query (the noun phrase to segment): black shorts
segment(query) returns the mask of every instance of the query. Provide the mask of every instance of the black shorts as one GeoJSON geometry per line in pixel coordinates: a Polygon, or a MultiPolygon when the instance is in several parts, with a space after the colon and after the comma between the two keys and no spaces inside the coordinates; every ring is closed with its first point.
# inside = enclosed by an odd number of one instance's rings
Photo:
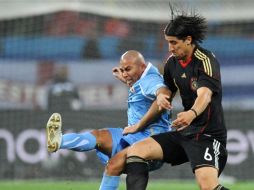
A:
{"type": "Polygon", "coordinates": [[[182,135],[178,132],[168,132],[152,136],[153,139],[159,143],[162,148],[163,152],[163,161],[164,161],[173,165],[179,165],[184,163],[190,161],[193,172],[195,172],[195,169],[203,167],[213,167],[218,169],[220,175],[224,168],[227,160],[227,150],[220,142],[213,138],[205,135],[200,135],[200,138],[198,140],[189,138],[182,135]]]}

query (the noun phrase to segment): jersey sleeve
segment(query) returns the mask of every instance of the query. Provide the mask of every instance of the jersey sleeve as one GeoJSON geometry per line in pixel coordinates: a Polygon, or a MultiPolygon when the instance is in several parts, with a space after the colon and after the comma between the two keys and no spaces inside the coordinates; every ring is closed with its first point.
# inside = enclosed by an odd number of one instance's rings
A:
{"type": "Polygon", "coordinates": [[[170,72],[171,69],[169,65],[171,64],[170,61],[171,60],[168,60],[164,67],[164,72],[163,79],[164,77],[164,82],[171,92],[174,93],[177,91],[177,87],[174,82],[173,78],[170,72]]]}
{"type": "Polygon", "coordinates": [[[163,81],[163,78],[158,74],[153,74],[145,77],[147,78],[141,82],[140,85],[142,91],[142,95],[143,94],[151,99],[154,99],[156,97],[156,93],[158,89],[162,87],[166,87],[166,86],[163,81]]]}
{"type": "Polygon", "coordinates": [[[220,70],[220,66],[217,60],[213,54],[211,53],[207,53],[209,54],[203,54],[202,53],[203,57],[199,57],[200,61],[199,69],[198,88],[202,87],[206,87],[210,89],[211,91],[215,93],[219,91],[221,88],[221,81],[220,70]]]}

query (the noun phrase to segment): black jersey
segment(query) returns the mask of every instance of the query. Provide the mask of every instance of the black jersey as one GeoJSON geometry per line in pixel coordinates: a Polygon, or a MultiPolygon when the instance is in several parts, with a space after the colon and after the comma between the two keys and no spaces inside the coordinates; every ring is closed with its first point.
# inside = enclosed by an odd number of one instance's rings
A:
{"type": "Polygon", "coordinates": [[[186,136],[198,138],[200,134],[204,134],[213,137],[224,144],[226,143],[226,129],[224,121],[223,110],[221,102],[222,100],[222,91],[221,84],[220,67],[218,62],[214,55],[211,52],[200,47],[196,47],[189,63],[184,66],[180,64],[179,60],[176,59],[176,57],[172,56],[168,59],[164,69],[164,77],[165,83],[168,87],[173,93],[179,90],[182,101],[183,106],[185,111],[189,110],[193,106],[194,102],[197,97],[197,89],[201,87],[208,87],[213,93],[211,101],[205,110],[196,118],[192,121],[191,125],[181,132],[186,136]]]}

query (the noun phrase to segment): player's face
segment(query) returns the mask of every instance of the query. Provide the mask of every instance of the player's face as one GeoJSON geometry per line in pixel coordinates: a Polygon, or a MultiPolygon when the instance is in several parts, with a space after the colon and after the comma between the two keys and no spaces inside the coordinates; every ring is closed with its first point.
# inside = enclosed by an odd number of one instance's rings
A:
{"type": "Polygon", "coordinates": [[[177,37],[173,36],[166,36],[165,34],[165,38],[168,43],[169,52],[173,54],[176,58],[180,60],[184,60],[188,57],[191,56],[190,51],[191,45],[190,47],[190,42],[191,42],[189,38],[185,39],[187,40],[178,39],[177,37]]]}
{"type": "Polygon", "coordinates": [[[120,65],[120,69],[122,72],[122,74],[128,85],[131,86],[140,78],[144,70],[144,67],[142,63],[139,64],[131,62],[125,61],[121,61],[120,65]]]}

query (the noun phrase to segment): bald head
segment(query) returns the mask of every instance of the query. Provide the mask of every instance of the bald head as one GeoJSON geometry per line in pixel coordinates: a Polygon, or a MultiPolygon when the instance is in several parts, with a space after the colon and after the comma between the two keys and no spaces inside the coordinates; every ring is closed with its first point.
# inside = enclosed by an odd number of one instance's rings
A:
{"type": "Polygon", "coordinates": [[[139,80],[143,73],[146,68],[146,64],[143,55],[137,51],[133,50],[129,50],[122,55],[120,59],[120,68],[123,74],[123,76],[127,82],[128,85],[131,86],[138,80],[139,80]]]}
{"type": "Polygon", "coordinates": [[[145,64],[145,60],[142,54],[139,52],[135,50],[130,50],[126,52],[121,56],[120,63],[123,62],[128,62],[134,64],[145,64]]]}

